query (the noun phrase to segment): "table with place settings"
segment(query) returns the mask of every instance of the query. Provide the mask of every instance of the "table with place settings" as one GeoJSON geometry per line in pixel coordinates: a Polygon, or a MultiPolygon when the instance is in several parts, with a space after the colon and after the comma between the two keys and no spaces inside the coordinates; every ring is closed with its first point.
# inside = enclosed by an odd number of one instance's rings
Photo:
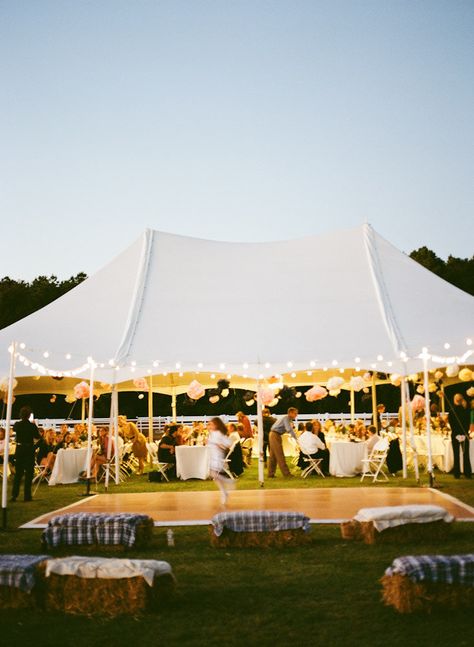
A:
{"type": "Polygon", "coordinates": [[[87,448],[81,448],[77,449],[71,448],[61,449],[57,453],[51,476],[49,480],[49,485],[65,484],[76,483],[79,479],[79,474],[87,469],[87,448]]]}
{"type": "Polygon", "coordinates": [[[341,477],[351,477],[355,476],[363,471],[362,461],[367,455],[367,442],[354,442],[342,440],[335,440],[330,443],[330,460],[329,471],[332,476],[341,477]]]}
{"type": "Polygon", "coordinates": [[[210,452],[208,446],[191,446],[184,445],[175,447],[176,465],[176,471],[177,475],[181,480],[196,479],[206,480],[209,476],[210,466],[210,452]]]}

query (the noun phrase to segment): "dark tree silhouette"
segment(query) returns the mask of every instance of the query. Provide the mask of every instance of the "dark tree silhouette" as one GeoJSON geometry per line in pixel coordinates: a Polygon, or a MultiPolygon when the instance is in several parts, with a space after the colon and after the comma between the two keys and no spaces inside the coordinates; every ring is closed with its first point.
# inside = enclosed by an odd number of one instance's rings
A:
{"type": "Polygon", "coordinates": [[[440,258],[431,250],[425,246],[411,252],[410,257],[437,275],[461,289],[474,296],[474,257],[462,259],[450,255],[446,261],[440,258]]]}

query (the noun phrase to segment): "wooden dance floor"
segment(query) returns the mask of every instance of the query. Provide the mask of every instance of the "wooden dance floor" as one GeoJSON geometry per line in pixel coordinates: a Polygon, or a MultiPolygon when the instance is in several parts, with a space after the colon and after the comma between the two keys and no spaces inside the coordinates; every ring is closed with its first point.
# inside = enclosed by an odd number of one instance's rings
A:
{"type": "MultiPolygon", "coordinates": [[[[360,508],[367,507],[413,504],[434,504],[446,508],[457,520],[474,521],[474,509],[455,498],[433,489],[415,488],[366,487],[350,488],[338,488],[292,489],[275,489],[237,490],[230,493],[228,510],[244,510],[257,509],[301,512],[307,515],[313,523],[338,523],[352,518],[360,508]]],[[[104,494],[96,495],[42,516],[22,526],[24,528],[42,528],[46,526],[49,519],[56,515],[78,512],[130,512],[147,514],[153,518],[156,526],[207,525],[215,513],[221,511],[218,491],[196,491],[194,492],[165,492],[104,494]]]]}

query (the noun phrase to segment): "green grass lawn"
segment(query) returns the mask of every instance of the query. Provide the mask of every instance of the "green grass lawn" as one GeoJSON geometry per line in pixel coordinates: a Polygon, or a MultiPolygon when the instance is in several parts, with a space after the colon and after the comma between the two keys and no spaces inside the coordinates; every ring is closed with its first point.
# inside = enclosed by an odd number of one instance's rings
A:
{"type": "MultiPolygon", "coordinates": [[[[210,547],[206,527],[175,528],[176,547],[170,549],[166,544],[166,528],[155,528],[152,546],[145,551],[126,553],[131,556],[165,559],[171,563],[178,580],[176,595],[164,605],[159,614],[138,619],[123,618],[111,621],[45,615],[40,612],[0,611],[1,645],[128,645],[132,644],[189,645],[413,645],[471,645],[474,637],[472,613],[439,611],[431,616],[401,616],[381,604],[379,578],[395,556],[409,553],[474,552],[474,524],[460,524],[454,530],[450,542],[406,544],[402,546],[368,546],[342,542],[338,526],[313,526],[310,544],[300,548],[273,549],[219,550],[210,547]]],[[[40,531],[18,529],[19,525],[43,513],[76,501],[84,486],[40,487],[36,500],[29,504],[18,502],[9,509],[9,530],[0,534],[0,552],[40,552],[40,531]]],[[[213,489],[212,482],[197,482],[150,484],[143,478],[135,477],[119,488],[124,492],[213,489]]],[[[359,484],[358,479],[309,479],[305,481],[276,478],[266,483],[266,487],[353,487],[359,484]]],[[[474,484],[442,474],[437,481],[444,491],[474,506],[474,484]]],[[[255,466],[239,482],[239,488],[257,487],[255,466]]],[[[416,484],[396,478],[390,480],[388,487],[416,484]]]]}

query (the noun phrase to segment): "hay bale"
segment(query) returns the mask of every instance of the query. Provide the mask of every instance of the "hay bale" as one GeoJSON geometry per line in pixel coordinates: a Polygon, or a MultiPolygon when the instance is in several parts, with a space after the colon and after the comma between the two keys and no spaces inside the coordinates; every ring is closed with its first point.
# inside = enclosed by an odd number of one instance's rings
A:
{"type": "Polygon", "coordinates": [[[247,548],[251,547],[266,548],[275,547],[298,546],[306,544],[309,540],[308,534],[301,528],[277,531],[237,532],[224,528],[220,536],[216,536],[212,524],[209,529],[210,542],[212,546],[219,548],[247,548]]]}
{"type": "Polygon", "coordinates": [[[175,579],[171,572],[158,575],[154,577],[151,587],[143,577],[102,578],[98,577],[88,578],[75,575],[60,575],[53,572],[45,580],[44,606],[47,611],[76,615],[109,617],[108,618],[124,615],[136,616],[148,612],[156,612],[175,590],[175,579]]]}
{"type": "Polygon", "coordinates": [[[341,534],[343,538],[347,540],[362,541],[366,544],[370,545],[384,543],[392,543],[441,540],[448,539],[453,524],[443,521],[439,521],[424,523],[412,523],[391,527],[379,532],[372,521],[366,522],[361,522],[354,520],[341,524],[341,534]]]}
{"type": "Polygon", "coordinates": [[[37,609],[41,608],[43,604],[44,584],[45,560],[34,567],[34,576],[35,582],[33,587],[29,592],[15,586],[0,585],[0,609],[37,609]]]}
{"type": "Polygon", "coordinates": [[[42,544],[44,548],[56,553],[64,553],[66,548],[70,546],[81,546],[88,553],[94,553],[98,547],[106,546],[110,552],[122,552],[131,548],[136,549],[148,548],[153,536],[154,523],[152,518],[146,515],[136,515],[140,517],[139,521],[125,518],[134,516],[127,513],[112,514],[96,513],[73,513],[51,518],[42,535],[42,544]],[[128,525],[130,529],[134,528],[134,541],[132,545],[127,545],[128,538],[120,532],[114,534],[113,529],[117,522],[122,523],[122,529],[128,525]]]}
{"type": "Polygon", "coordinates": [[[384,576],[381,580],[382,586],[382,598],[385,605],[394,607],[399,613],[405,613],[424,612],[429,613],[439,608],[455,609],[460,608],[474,608],[474,587],[447,584],[422,582],[418,583],[414,582],[407,576],[398,574],[384,576]]]}

